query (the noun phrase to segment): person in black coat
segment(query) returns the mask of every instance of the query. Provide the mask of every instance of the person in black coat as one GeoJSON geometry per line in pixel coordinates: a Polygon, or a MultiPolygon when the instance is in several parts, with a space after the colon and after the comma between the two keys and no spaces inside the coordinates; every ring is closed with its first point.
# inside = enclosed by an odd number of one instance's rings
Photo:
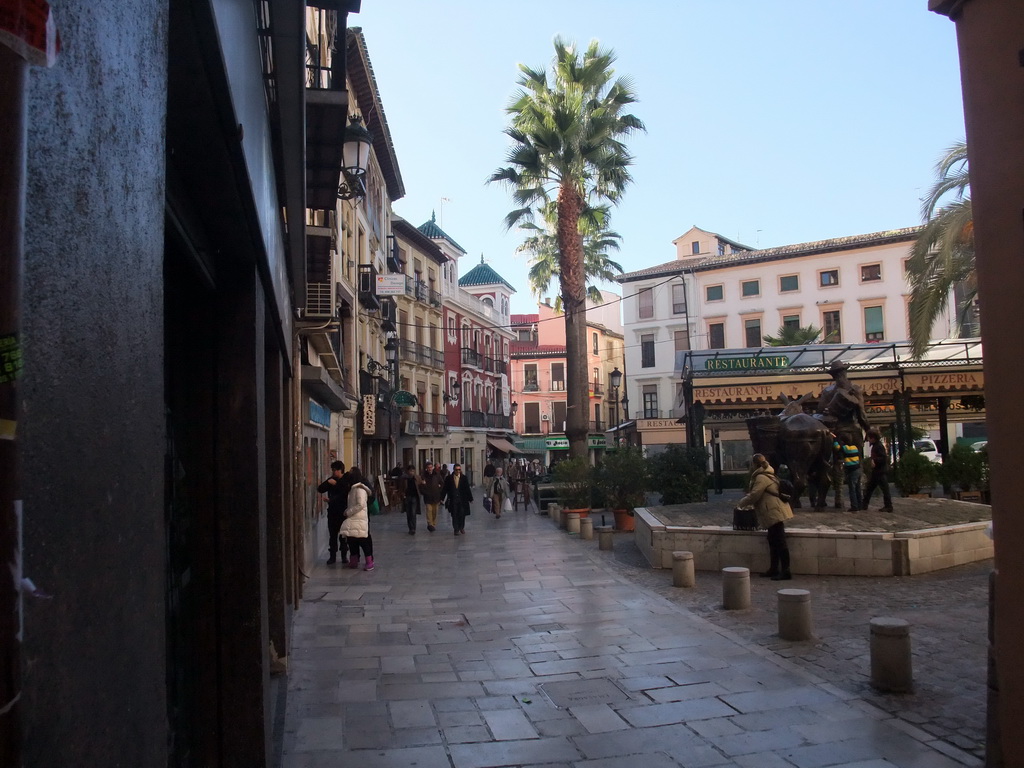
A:
{"type": "Polygon", "coordinates": [[[443,499],[452,517],[454,535],[465,535],[465,519],[470,513],[470,504],[473,500],[473,496],[469,481],[462,474],[461,465],[456,463],[453,467],[452,474],[446,479],[443,494],[443,499]]]}
{"type": "MultiPolygon", "coordinates": [[[[332,475],[319,485],[317,489],[318,493],[326,493],[328,497],[328,518],[329,552],[328,565],[333,565],[336,561],[336,556],[341,538],[339,532],[344,518],[347,505],[347,497],[352,485],[352,481],[345,471],[345,464],[341,461],[335,461],[330,464],[332,475]]],[[[345,545],[341,542],[342,563],[347,562],[345,545]]]]}

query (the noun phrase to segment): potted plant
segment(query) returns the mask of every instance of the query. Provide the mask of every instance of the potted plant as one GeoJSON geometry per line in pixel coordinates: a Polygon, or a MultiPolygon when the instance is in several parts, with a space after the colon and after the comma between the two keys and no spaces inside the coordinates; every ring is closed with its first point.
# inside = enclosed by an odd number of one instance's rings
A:
{"type": "Polygon", "coordinates": [[[953,447],[940,470],[943,482],[954,488],[953,494],[956,499],[962,500],[981,501],[981,494],[980,489],[984,476],[984,461],[979,452],[973,451],[970,447],[958,444],[953,447]]]}
{"type": "Polygon", "coordinates": [[[894,481],[897,487],[907,497],[930,497],[930,491],[922,494],[922,489],[926,488],[930,489],[936,481],[936,465],[926,456],[916,449],[909,449],[901,456],[896,464],[894,472],[894,481]]]}
{"type": "Polygon", "coordinates": [[[554,468],[554,478],[556,483],[559,502],[563,508],[563,513],[579,513],[582,517],[588,514],[592,506],[593,470],[586,456],[560,461],[554,468]]]}
{"type": "Polygon", "coordinates": [[[634,508],[643,504],[649,483],[648,463],[640,447],[627,446],[608,453],[604,457],[601,465],[596,473],[596,484],[603,493],[614,514],[616,529],[627,531],[634,530],[634,508]]]}

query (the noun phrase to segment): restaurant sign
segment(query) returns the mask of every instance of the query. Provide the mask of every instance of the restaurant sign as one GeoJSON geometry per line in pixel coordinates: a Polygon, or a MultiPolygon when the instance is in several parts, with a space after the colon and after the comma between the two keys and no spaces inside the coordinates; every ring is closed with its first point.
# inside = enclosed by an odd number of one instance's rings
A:
{"type": "Polygon", "coordinates": [[[754,355],[756,356],[733,357],[721,357],[709,358],[705,360],[705,370],[714,371],[753,370],[778,369],[790,367],[790,357],[783,355],[754,355]]]}

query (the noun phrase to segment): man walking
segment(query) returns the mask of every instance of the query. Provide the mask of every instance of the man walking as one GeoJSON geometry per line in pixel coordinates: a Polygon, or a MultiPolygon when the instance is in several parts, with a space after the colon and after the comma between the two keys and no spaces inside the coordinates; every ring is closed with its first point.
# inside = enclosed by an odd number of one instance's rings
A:
{"type": "Polygon", "coordinates": [[[425,466],[424,472],[420,482],[420,491],[426,511],[427,528],[428,532],[435,532],[437,523],[437,514],[444,488],[444,480],[434,464],[428,461],[425,466]]]}
{"type": "MultiPolygon", "coordinates": [[[[351,480],[345,472],[345,464],[341,461],[334,461],[330,466],[333,474],[317,487],[317,492],[328,494],[328,516],[329,556],[325,564],[330,565],[336,564],[336,554],[339,548],[340,540],[340,529],[345,516],[348,494],[352,484],[351,480]]],[[[341,543],[342,563],[347,563],[346,547],[341,543]]]]}
{"type": "Polygon", "coordinates": [[[850,497],[850,511],[860,510],[863,506],[862,485],[861,451],[857,445],[847,444],[837,438],[834,443],[836,452],[842,461],[842,470],[845,474],[845,478],[850,497]]]}
{"type": "Polygon", "coordinates": [[[409,463],[406,467],[405,475],[401,479],[400,483],[404,492],[403,501],[403,506],[406,516],[409,534],[413,536],[416,532],[416,522],[420,500],[419,485],[414,465],[409,463]]]}
{"type": "Polygon", "coordinates": [[[461,464],[455,463],[452,472],[445,482],[443,494],[448,509],[452,517],[454,535],[465,535],[465,518],[469,513],[469,509],[473,496],[468,480],[462,475],[461,464]]]}
{"type": "Polygon", "coordinates": [[[875,429],[870,429],[867,434],[870,447],[870,455],[871,469],[865,491],[862,509],[867,510],[875,488],[881,488],[883,499],[882,512],[893,512],[892,501],[887,477],[889,464],[888,452],[882,442],[880,433],[875,429]]]}

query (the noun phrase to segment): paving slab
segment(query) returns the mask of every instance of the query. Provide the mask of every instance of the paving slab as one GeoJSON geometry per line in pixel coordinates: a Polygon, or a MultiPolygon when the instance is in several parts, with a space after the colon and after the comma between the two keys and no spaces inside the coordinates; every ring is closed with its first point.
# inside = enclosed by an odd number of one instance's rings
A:
{"type": "MultiPolygon", "coordinates": [[[[956,705],[977,706],[977,687],[962,687],[962,671],[939,663],[914,664],[919,690],[926,690],[928,701],[948,700],[939,715],[919,706],[920,697],[876,697],[859,677],[834,674],[837,667],[855,668],[865,680],[867,621],[821,623],[820,596],[815,597],[816,642],[799,644],[781,642],[772,626],[774,593],[753,584],[753,608],[723,617],[703,599],[714,584],[702,575],[698,588],[681,597],[665,585],[664,573],[640,567],[628,536],[617,535],[613,553],[561,531],[533,508],[512,512],[498,523],[477,505],[463,536],[407,536],[403,514],[389,513],[371,519],[376,569],[370,572],[316,565],[304,589],[305,599],[294,618],[283,734],[278,734],[283,767],[302,768],[351,764],[366,768],[484,768],[508,766],[678,768],[684,766],[791,766],[861,765],[865,768],[979,765],[977,732],[952,716],[956,705]]],[[[787,585],[834,593],[838,604],[867,605],[919,623],[940,596],[929,586],[926,611],[911,588],[892,592],[864,597],[862,577],[843,584],[828,576],[819,582],[808,577],[787,585]]],[[[918,644],[915,654],[942,654],[945,636],[935,627],[918,644]]],[[[973,583],[948,590],[946,601],[978,597],[973,583]]],[[[957,620],[976,616],[949,608],[957,620]]]]}

